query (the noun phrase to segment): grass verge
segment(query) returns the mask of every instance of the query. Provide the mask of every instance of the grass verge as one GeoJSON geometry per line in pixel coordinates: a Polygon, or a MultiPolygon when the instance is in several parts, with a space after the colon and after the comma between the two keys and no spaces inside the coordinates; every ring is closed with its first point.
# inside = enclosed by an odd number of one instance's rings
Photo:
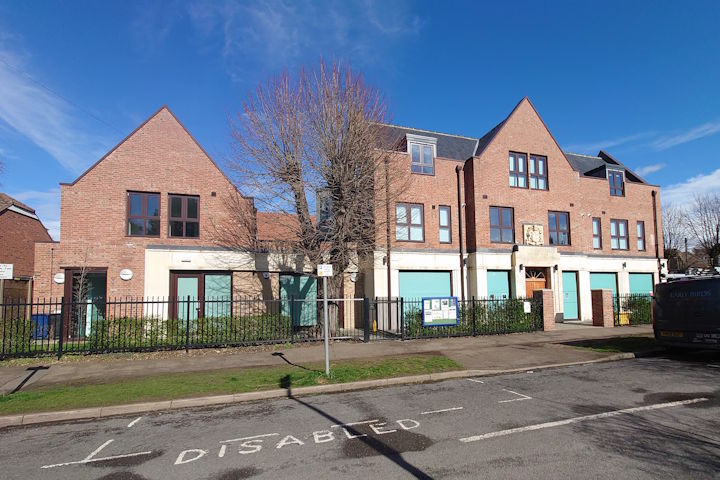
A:
{"type": "Polygon", "coordinates": [[[281,384],[297,387],[425,374],[462,369],[455,361],[441,355],[413,355],[398,357],[389,357],[371,360],[351,360],[334,362],[331,366],[331,378],[325,377],[323,364],[311,364],[303,366],[263,367],[238,370],[210,372],[182,373],[124,380],[105,384],[56,387],[25,391],[0,396],[0,415],[55,411],[141,402],[178,399],[209,395],[240,393],[281,388],[281,384]]]}
{"type": "Polygon", "coordinates": [[[604,339],[597,339],[566,343],[569,345],[589,349],[594,351],[610,353],[621,353],[646,351],[658,346],[654,338],[650,336],[628,336],[624,337],[616,337],[604,339]]]}

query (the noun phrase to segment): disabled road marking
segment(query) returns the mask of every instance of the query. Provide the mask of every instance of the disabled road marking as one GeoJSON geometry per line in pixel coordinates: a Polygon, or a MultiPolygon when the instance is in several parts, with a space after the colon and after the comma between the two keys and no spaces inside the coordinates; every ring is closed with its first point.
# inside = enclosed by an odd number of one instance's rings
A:
{"type": "Polygon", "coordinates": [[[577,417],[556,421],[497,431],[475,436],[460,438],[459,441],[466,443],[509,435],[519,433],[567,425],[580,422],[608,418],[626,414],[655,410],[693,404],[708,401],[708,398],[702,397],[693,399],[630,408],[577,417]]]}
{"type": "Polygon", "coordinates": [[[507,389],[501,389],[504,391],[511,393],[520,397],[522,398],[516,398],[505,400],[498,401],[498,403],[506,403],[510,402],[527,400],[532,399],[532,397],[507,389]]]}
{"type": "Polygon", "coordinates": [[[421,412],[420,415],[424,415],[440,413],[448,412],[453,411],[461,410],[465,407],[452,407],[450,408],[423,412],[421,412]]]}
{"type": "Polygon", "coordinates": [[[127,425],[127,428],[131,428],[132,427],[139,421],[144,417],[141,417],[143,416],[139,417],[134,420],[127,425]]]}
{"type": "Polygon", "coordinates": [[[81,465],[94,462],[98,462],[118,459],[152,454],[154,452],[149,451],[126,454],[96,458],[97,454],[115,440],[111,439],[104,443],[82,460],[42,466],[41,469],[46,469],[77,464],[81,465]]]}

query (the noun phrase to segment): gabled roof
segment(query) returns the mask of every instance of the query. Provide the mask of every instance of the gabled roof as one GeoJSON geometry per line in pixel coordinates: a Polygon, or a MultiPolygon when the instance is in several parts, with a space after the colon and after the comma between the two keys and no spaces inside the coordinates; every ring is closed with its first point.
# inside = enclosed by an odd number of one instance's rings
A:
{"type": "Polygon", "coordinates": [[[642,183],[647,184],[647,182],[609,154],[601,150],[597,156],[592,156],[568,152],[564,152],[565,155],[573,169],[578,172],[583,176],[587,177],[606,178],[608,168],[624,171],[626,180],[635,183],[642,183]]]}
{"type": "Polygon", "coordinates": [[[4,193],[0,192],[0,212],[1,212],[13,206],[17,208],[25,211],[30,214],[35,215],[35,210],[23,203],[15,199],[4,193]]]}
{"type": "Polygon", "coordinates": [[[410,134],[436,138],[437,142],[436,144],[437,156],[440,157],[464,162],[474,154],[478,140],[473,138],[407,127],[391,125],[382,125],[385,129],[385,134],[389,137],[389,141],[396,146],[405,146],[404,141],[407,134],[410,134]]]}
{"type": "MultiPolygon", "coordinates": [[[[233,187],[237,188],[224,172],[185,126],[177,117],[167,105],[162,105],[158,110],[151,115],[141,124],[111,149],[107,153],[91,166],[71,183],[61,182],[60,185],[74,185],[116,150],[130,138],[141,129],[155,117],[163,111],[167,111],[208,159],[228,181],[233,187]]],[[[246,197],[243,195],[244,198],[249,198],[251,197],[246,197]]]]}

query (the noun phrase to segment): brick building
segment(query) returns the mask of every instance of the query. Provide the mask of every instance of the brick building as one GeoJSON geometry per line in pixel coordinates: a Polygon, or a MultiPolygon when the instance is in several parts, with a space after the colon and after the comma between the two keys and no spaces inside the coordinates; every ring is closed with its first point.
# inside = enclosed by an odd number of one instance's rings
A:
{"type": "Polygon", "coordinates": [[[378,247],[365,290],[369,295],[387,296],[390,276],[389,295],[407,297],[446,295],[482,298],[526,297],[539,288],[553,288],[558,319],[591,319],[591,289],[608,288],[617,293],[649,293],[660,278],[662,259],[659,188],[644,181],[605,151],[594,157],[563,152],[527,97],[521,101],[503,121],[481,138],[470,138],[394,126],[388,126],[399,139],[393,167],[409,174],[411,180],[398,197],[393,214],[394,228],[389,262],[383,246],[386,242],[378,235],[378,247]]]}
{"type": "MultiPolygon", "coordinates": [[[[387,125],[388,132],[397,140],[390,154],[393,175],[404,178],[403,187],[392,200],[390,256],[386,251],[384,226],[377,231],[376,253],[358,272],[346,272],[345,295],[367,297],[446,295],[462,297],[526,297],[539,288],[552,288],[560,319],[590,319],[590,289],[607,287],[619,293],[648,292],[659,279],[661,265],[659,187],[650,185],[605,152],[590,157],[562,151],[527,97],[496,127],[479,139],[387,125]]],[[[92,297],[243,297],[284,298],[300,294],[314,299],[317,289],[311,268],[291,254],[281,254],[269,247],[274,241],[291,238],[296,221],[289,215],[258,212],[246,227],[238,225],[237,208],[255,212],[252,198],[244,198],[171,112],[164,106],[74,182],[61,185],[61,242],[38,243],[35,253],[36,296],[70,297],[79,278],[88,279],[92,297]],[[229,248],[217,232],[226,228],[246,228],[247,246],[229,248]]]]}
{"type": "Polygon", "coordinates": [[[3,193],[0,193],[0,264],[12,264],[13,278],[6,280],[0,280],[0,304],[5,300],[12,301],[23,301],[32,296],[32,280],[34,272],[34,243],[50,241],[51,237],[33,209],[21,202],[3,193]]]}

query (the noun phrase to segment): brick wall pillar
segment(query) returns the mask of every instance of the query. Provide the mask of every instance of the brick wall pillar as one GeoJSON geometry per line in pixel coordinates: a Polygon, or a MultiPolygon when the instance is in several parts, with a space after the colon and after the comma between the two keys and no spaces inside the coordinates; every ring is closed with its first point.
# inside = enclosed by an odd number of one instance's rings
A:
{"type": "Polygon", "coordinates": [[[537,301],[541,302],[542,306],[544,331],[550,331],[555,330],[555,321],[554,298],[553,291],[550,289],[543,289],[533,291],[533,299],[537,301]]]}
{"type": "Polygon", "coordinates": [[[592,314],[593,326],[598,326],[608,328],[614,327],[613,300],[612,290],[607,289],[591,290],[592,306],[592,314]]]}

